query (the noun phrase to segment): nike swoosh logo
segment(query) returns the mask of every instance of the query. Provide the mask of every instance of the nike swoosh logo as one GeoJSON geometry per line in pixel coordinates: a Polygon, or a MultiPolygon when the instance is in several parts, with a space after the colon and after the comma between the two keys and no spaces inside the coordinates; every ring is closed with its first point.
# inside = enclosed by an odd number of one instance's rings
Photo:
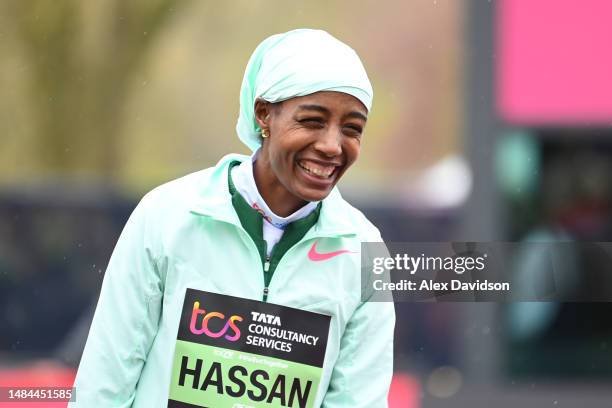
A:
{"type": "Polygon", "coordinates": [[[317,252],[316,248],[317,240],[312,245],[308,253],[308,258],[313,261],[324,261],[332,258],[339,255],[347,253],[354,253],[356,252],[344,249],[327,253],[321,253],[317,252]]]}

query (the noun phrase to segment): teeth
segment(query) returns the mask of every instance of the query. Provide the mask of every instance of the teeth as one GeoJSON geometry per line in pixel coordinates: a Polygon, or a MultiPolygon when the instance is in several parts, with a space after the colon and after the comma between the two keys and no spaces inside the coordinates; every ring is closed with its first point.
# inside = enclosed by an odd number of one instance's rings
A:
{"type": "Polygon", "coordinates": [[[329,178],[333,172],[335,168],[335,166],[326,166],[322,168],[314,167],[311,166],[303,162],[299,162],[298,165],[309,173],[319,177],[325,178],[329,178]]]}

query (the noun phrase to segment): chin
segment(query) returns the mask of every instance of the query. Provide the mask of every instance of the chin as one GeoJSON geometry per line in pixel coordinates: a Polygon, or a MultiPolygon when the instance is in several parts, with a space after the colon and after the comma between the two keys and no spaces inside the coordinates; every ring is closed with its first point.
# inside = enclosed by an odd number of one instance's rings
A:
{"type": "Polygon", "coordinates": [[[316,201],[321,201],[327,197],[331,192],[334,186],[329,189],[321,190],[306,189],[302,189],[297,195],[304,200],[309,202],[316,201]]]}

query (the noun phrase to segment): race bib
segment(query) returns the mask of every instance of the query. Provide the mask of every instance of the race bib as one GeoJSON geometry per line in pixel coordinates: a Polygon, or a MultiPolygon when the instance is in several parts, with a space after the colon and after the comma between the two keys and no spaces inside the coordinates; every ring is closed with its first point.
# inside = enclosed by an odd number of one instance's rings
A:
{"type": "Polygon", "coordinates": [[[169,408],[265,408],[285,407],[308,408],[313,407],[320,381],[327,343],[330,321],[330,316],[263,302],[250,300],[191,289],[187,289],[181,316],[174,357],[168,404],[169,408]]]}

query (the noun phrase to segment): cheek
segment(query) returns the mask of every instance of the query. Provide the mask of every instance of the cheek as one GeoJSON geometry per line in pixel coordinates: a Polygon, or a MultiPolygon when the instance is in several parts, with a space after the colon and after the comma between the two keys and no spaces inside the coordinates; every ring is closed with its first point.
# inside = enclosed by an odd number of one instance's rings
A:
{"type": "Polygon", "coordinates": [[[270,161],[272,169],[278,179],[283,181],[290,180],[293,178],[292,174],[294,157],[291,155],[286,146],[278,143],[270,146],[270,161]]]}
{"type": "Polygon", "coordinates": [[[346,156],[347,160],[347,164],[351,165],[358,159],[360,152],[360,139],[349,139],[345,144],[344,149],[346,156]]]}

